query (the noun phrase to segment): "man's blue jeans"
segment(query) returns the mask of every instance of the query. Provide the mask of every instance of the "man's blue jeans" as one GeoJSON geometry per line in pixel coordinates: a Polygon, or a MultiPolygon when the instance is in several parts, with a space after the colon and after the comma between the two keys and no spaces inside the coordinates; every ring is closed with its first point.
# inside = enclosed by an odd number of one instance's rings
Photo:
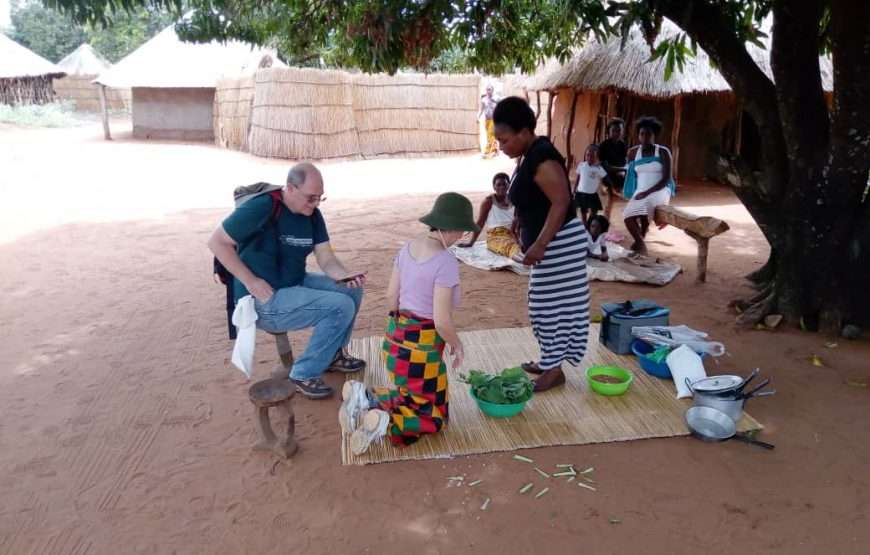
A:
{"type": "Polygon", "coordinates": [[[349,288],[320,273],[307,273],[301,285],[276,290],[265,304],[255,299],[255,306],[258,316],[257,327],[270,332],[280,332],[313,328],[313,333],[306,349],[302,355],[295,359],[290,375],[293,379],[302,380],[320,377],[332,361],[337,351],[348,344],[356,317],[362,301],[363,290],[359,288],[349,288]]]}

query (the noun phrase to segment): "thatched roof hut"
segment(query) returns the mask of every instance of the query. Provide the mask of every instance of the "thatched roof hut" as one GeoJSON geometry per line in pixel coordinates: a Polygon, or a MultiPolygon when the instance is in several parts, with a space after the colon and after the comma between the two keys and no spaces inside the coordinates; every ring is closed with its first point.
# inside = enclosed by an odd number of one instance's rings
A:
{"type": "Polygon", "coordinates": [[[52,86],[52,78],[64,76],[64,71],[60,68],[4,35],[0,32],[0,103],[7,104],[40,104],[51,102],[54,98],[54,92],[52,86]]]}
{"type": "MultiPolygon", "coordinates": [[[[84,43],[56,64],[68,74],[54,81],[54,88],[59,99],[71,101],[76,110],[94,112],[101,110],[100,93],[99,85],[92,83],[97,76],[109,69],[112,65],[88,43],[84,43]]],[[[129,88],[111,89],[106,91],[107,109],[115,111],[129,111],[131,92],[129,88]]]]}
{"type": "Polygon", "coordinates": [[[76,49],[61,60],[57,65],[68,75],[98,75],[111,67],[111,64],[89,44],[83,43],[76,49]]]}
{"type": "MultiPolygon", "coordinates": [[[[709,56],[699,48],[695,57],[688,59],[682,70],[675,69],[669,80],[665,80],[665,59],[649,61],[651,50],[640,30],[634,28],[623,46],[619,37],[602,42],[594,40],[581,49],[565,65],[551,61],[525,83],[531,91],[546,91],[555,96],[551,117],[554,123],[551,133],[558,147],[571,158],[580,158],[587,145],[604,139],[607,121],[618,116],[629,122],[642,115],[653,115],[662,120],[667,134],[657,141],[671,145],[675,160],[675,173],[684,177],[700,177],[706,175],[711,155],[718,153],[743,153],[751,160],[758,141],[757,132],[751,119],[742,109],[726,81],[710,62],[709,56]]],[[[750,45],[749,52],[763,71],[772,77],[768,50],[750,45]]],[[[832,68],[830,59],[820,58],[823,85],[827,91],[832,90],[832,68]]],[[[659,40],[677,35],[682,31],[670,21],[664,20],[659,40]]],[[[632,131],[625,139],[631,144],[636,141],[632,131]]]]}
{"type": "Polygon", "coordinates": [[[133,136],[137,138],[156,139],[213,140],[213,107],[217,82],[223,75],[237,75],[248,68],[256,68],[264,55],[275,56],[272,52],[235,41],[226,42],[190,43],[182,42],[171,25],[99,76],[95,82],[106,87],[132,89],[133,136]]]}

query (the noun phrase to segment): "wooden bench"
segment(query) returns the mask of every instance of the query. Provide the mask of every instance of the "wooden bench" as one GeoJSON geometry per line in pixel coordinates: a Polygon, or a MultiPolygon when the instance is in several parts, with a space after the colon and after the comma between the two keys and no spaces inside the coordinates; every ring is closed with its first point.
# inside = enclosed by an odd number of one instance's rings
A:
{"type": "Polygon", "coordinates": [[[698,272],[697,282],[706,282],[707,263],[709,244],[710,239],[731,229],[726,222],[714,217],[697,216],[668,205],[656,207],[654,220],[657,225],[666,224],[671,225],[682,230],[696,241],[698,246],[697,267],[698,272]]]}

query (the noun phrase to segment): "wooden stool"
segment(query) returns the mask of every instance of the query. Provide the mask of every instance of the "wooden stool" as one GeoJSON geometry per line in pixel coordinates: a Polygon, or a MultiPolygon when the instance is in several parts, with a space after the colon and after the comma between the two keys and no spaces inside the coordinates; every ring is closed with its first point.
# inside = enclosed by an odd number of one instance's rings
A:
{"type": "Polygon", "coordinates": [[[279,333],[267,332],[275,338],[277,351],[279,356],[279,363],[272,372],[271,378],[281,380],[288,380],[294,361],[292,350],[287,333],[285,332],[277,332],[279,333]]]}
{"type": "Polygon", "coordinates": [[[249,389],[249,397],[255,408],[255,414],[260,440],[254,447],[255,450],[264,450],[271,451],[284,458],[288,458],[294,455],[298,448],[294,438],[295,426],[295,418],[291,404],[295,391],[292,383],[288,380],[266,379],[253,384],[249,389]],[[268,410],[273,407],[277,408],[280,416],[287,418],[287,426],[286,437],[282,440],[277,437],[272,428],[268,410]]]}

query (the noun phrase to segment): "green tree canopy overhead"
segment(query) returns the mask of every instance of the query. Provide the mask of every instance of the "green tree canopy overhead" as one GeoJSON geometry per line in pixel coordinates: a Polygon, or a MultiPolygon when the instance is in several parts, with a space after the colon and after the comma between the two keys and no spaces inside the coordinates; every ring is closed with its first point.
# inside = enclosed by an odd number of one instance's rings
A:
{"type": "Polygon", "coordinates": [[[128,11],[113,12],[105,25],[97,25],[87,22],[77,22],[69,15],[42,5],[37,1],[12,2],[11,27],[8,31],[9,37],[53,62],[57,62],[85,42],[89,43],[113,64],[137,48],[177,19],[177,15],[168,10],[141,7],[128,11]]]}
{"type": "MultiPolygon", "coordinates": [[[[518,68],[529,72],[549,56],[564,60],[590,36],[626,35],[633,25],[640,25],[652,46],[665,16],[685,32],[650,50],[654,57],[664,56],[669,71],[677,71],[698,45],[706,51],[760,130],[762,172],[751,173],[740,160],[733,160],[735,190],[771,245],[769,262],[751,277],[760,290],[743,317],[749,324],[772,311],[783,313],[789,320],[836,330],[845,321],[867,322],[870,317],[870,199],[866,198],[870,165],[870,55],[870,3],[865,0],[427,0],[189,0],[194,13],[177,27],[180,35],[189,40],[238,39],[260,44],[279,44],[288,58],[302,57],[326,48],[338,63],[372,71],[393,72],[402,67],[427,68],[444,53],[462,51],[471,67],[494,74],[518,68]],[[765,37],[762,22],[772,16],[769,44],[773,80],[754,62],[745,45],[765,37]],[[827,110],[821,83],[818,56],[821,51],[831,52],[834,69],[833,110],[827,110]]],[[[180,9],[179,0],[44,0],[83,22],[104,22],[114,8],[180,9]]]]}
{"type": "Polygon", "coordinates": [[[38,3],[12,3],[10,17],[11,27],[8,32],[10,38],[28,48],[37,54],[55,63],[74,50],[88,39],[83,27],[74,23],[71,18],[54,10],[47,9],[38,3]]]}

